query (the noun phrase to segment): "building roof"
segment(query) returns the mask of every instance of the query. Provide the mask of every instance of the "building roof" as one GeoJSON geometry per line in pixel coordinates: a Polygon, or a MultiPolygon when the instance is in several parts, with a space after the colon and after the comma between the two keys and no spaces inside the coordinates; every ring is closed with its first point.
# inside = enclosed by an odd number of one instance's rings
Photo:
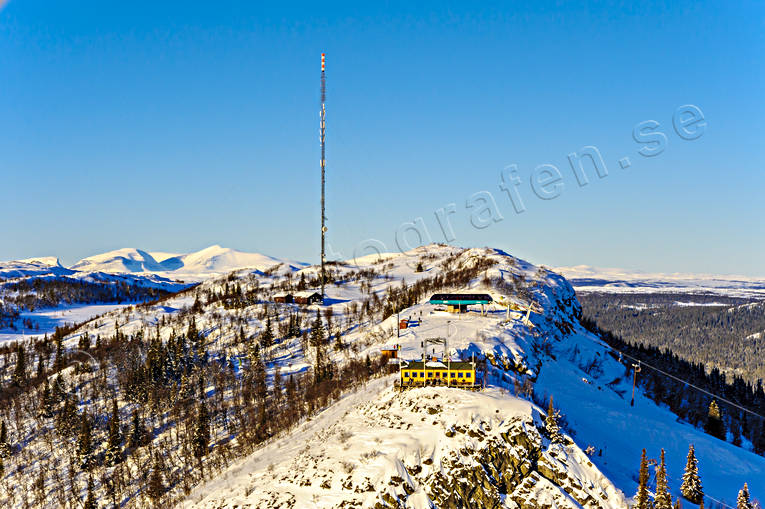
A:
{"type": "Polygon", "coordinates": [[[492,302],[492,297],[488,294],[470,294],[467,293],[463,294],[434,294],[430,299],[430,304],[448,304],[455,305],[478,304],[487,304],[492,302]]]}
{"type": "Polygon", "coordinates": [[[300,291],[293,293],[293,297],[301,297],[306,298],[314,296],[322,297],[320,293],[314,290],[307,290],[305,291],[300,291]]]}
{"type": "MultiPolygon", "coordinates": [[[[440,361],[437,362],[429,361],[425,364],[421,361],[405,361],[401,368],[408,369],[414,369],[418,370],[429,369],[447,369],[447,364],[440,361]]],[[[452,370],[469,370],[474,368],[471,362],[457,361],[453,361],[449,363],[452,370]]]]}

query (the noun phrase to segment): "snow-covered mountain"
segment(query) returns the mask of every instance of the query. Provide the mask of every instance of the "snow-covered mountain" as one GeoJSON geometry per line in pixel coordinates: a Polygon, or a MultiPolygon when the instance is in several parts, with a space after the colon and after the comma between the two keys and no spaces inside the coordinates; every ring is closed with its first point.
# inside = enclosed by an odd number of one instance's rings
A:
{"type": "Polygon", "coordinates": [[[62,266],[58,258],[56,257],[33,257],[35,258],[30,258],[19,260],[20,262],[41,264],[42,265],[46,265],[56,267],[62,266]]]}
{"type": "MultiPolygon", "coordinates": [[[[530,316],[534,327],[525,325],[517,315],[497,307],[483,317],[476,312],[458,318],[437,310],[425,301],[400,312],[401,317],[423,318],[421,323],[398,337],[395,331],[396,315],[368,329],[349,334],[347,341],[361,345],[360,355],[377,355],[382,346],[400,345],[399,355],[407,360],[420,357],[422,338],[447,336],[453,359],[474,354],[488,360],[490,390],[481,395],[446,389],[414,389],[400,394],[389,389],[390,379],[333,406],[309,422],[198,488],[185,502],[194,506],[215,508],[252,507],[409,507],[413,508],[488,507],[528,508],[549,507],[625,507],[636,491],[637,469],[642,447],[654,458],[665,448],[673,495],[677,496],[689,445],[694,444],[709,499],[733,504],[738,489],[748,480],[751,485],[765,486],[765,458],[707,435],[704,431],[679,421],[677,416],[638,391],[634,408],[628,401],[632,383],[625,365],[609,347],[578,323],[580,308],[571,285],[563,277],[497,250],[428,246],[405,253],[391,253],[357,259],[343,269],[382,268],[391,281],[377,286],[382,294],[403,279],[409,283],[488,258],[494,265],[459,291],[488,293],[520,304],[530,297],[542,310],[530,316]],[[497,457],[521,458],[529,450],[514,444],[508,429],[523,423],[523,435],[537,444],[539,408],[512,394],[513,385],[532,378],[540,395],[554,395],[575,434],[575,443],[557,449],[542,439],[538,452],[542,458],[554,458],[555,468],[548,470],[543,459],[528,471],[516,464],[498,476],[497,457]],[[465,489],[468,503],[444,499],[465,489]],[[382,335],[382,344],[368,346],[370,335],[382,335]],[[413,271],[418,259],[424,261],[424,273],[413,271]],[[505,289],[485,286],[485,277],[505,289]],[[496,506],[483,502],[497,496],[496,506]],[[580,452],[585,448],[594,451],[589,457],[580,452]],[[506,486],[500,480],[515,475],[506,486]]],[[[342,307],[363,297],[352,285],[327,287],[337,320],[343,315],[342,307]]],[[[292,369],[302,369],[301,357],[286,356],[292,369]]],[[[282,374],[291,372],[282,364],[282,374]]]]}
{"type": "MultiPolygon", "coordinates": [[[[713,437],[654,402],[638,388],[634,406],[629,405],[632,380],[629,363],[580,324],[581,308],[571,284],[562,276],[498,250],[431,245],[403,253],[372,256],[331,265],[324,307],[274,303],[274,295],[316,281],[316,266],[288,271],[241,270],[229,275],[209,278],[193,289],[152,304],[109,312],[64,337],[63,348],[75,353],[84,337],[119,338],[132,348],[129,361],[117,350],[104,350],[98,369],[66,373],[67,382],[93,398],[77,399],[75,412],[88,413],[98,424],[93,440],[106,444],[111,401],[95,390],[107,380],[117,393],[121,423],[130,423],[135,410],[151,430],[151,446],[128,450],[120,470],[122,507],[144,506],[150,470],[161,468],[162,503],[204,507],[301,508],[370,507],[527,509],[545,507],[625,508],[636,490],[641,448],[653,459],[665,448],[672,495],[677,496],[689,445],[694,444],[708,504],[716,499],[732,505],[744,481],[759,498],[765,483],[765,458],[754,454],[748,441],[740,447],[713,437]],[[449,359],[476,359],[485,366],[487,388],[477,393],[451,388],[393,389],[396,374],[352,386],[332,399],[310,399],[318,351],[307,339],[318,312],[332,333],[322,354],[336,366],[335,380],[344,376],[343,366],[379,358],[381,348],[395,346],[401,359],[420,358],[423,338],[447,338],[449,359]],[[455,316],[427,302],[431,292],[460,291],[491,294],[497,302],[535,305],[529,322],[503,305],[455,316]],[[253,398],[250,385],[256,376],[249,359],[263,355],[263,382],[271,392],[276,377],[296,380],[300,412],[284,413],[290,390],[280,391],[281,403],[269,404],[268,414],[261,414],[263,399],[253,398]],[[566,418],[569,439],[552,445],[540,427],[544,409],[535,404],[551,395],[566,418]],[[155,411],[137,399],[131,379],[156,371],[155,411]],[[193,457],[191,444],[202,414],[213,416],[203,459],[193,457]],[[154,368],[163,344],[168,346],[166,370],[154,368]],[[398,311],[414,325],[398,334],[398,311]],[[194,366],[180,378],[164,374],[179,366],[194,366]],[[273,329],[272,341],[262,342],[267,324],[273,329]],[[297,317],[299,333],[287,334],[297,317]],[[203,347],[204,355],[188,353],[203,347]]],[[[40,429],[38,413],[14,427],[14,438],[26,451],[6,459],[6,484],[33,486],[43,476],[47,487],[65,500],[72,485],[86,486],[89,475],[77,473],[74,483],[53,474],[77,452],[72,437],[60,437],[53,425],[40,429]]],[[[110,467],[99,464],[92,477],[97,497],[108,500],[110,467]]],[[[22,491],[0,490],[0,505],[23,506],[26,499],[22,491]]],[[[183,266],[214,267],[219,248],[183,266]]],[[[148,255],[158,264],[179,256],[148,255]]],[[[6,362],[0,375],[11,376],[13,362],[6,362]]],[[[40,400],[32,392],[20,408],[40,400]]],[[[237,260],[223,256],[224,266],[237,260]]]]}
{"type": "MultiPolygon", "coordinates": [[[[8,312],[16,307],[7,303],[5,286],[23,281],[31,285],[36,279],[46,283],[54,280],[114,285],[115,289],[124,286],[152,288],[170,292],[177,292],[202,281],[243,269],[264,272],[276,268],[283,273],[292,272],[304,268],[306,264],[280,259],[257,253],[248,253],[215,245],[199,251],[187,254],[152,252],[131,248],[125,248],[84,258],[68,268],[63,266],[56,257],[39,257],[16,261],[0,262],[0,311],[5,303],[8,312]]],[[[83,321],[113,308],[131,305],[129,298],[122,305],[116,302],[68,302],[58,305],[30,306],[20,310],[20,315],[13,320],[15,327],[8,326],[11,319],[0,314],[0,342],[17,340],[25,337],[26,331],[21,328],[22,320],[29,320],[40,333],[52,333],[56,327],[75,320],[83,321]]]]}
{"type": "Polygon", "coordinates": [[[155,274],[163,277],[190,282],[196,282],[242,269],[251,269],[263,272],[278,266],[287,271],[294,271],[306,267],[308,264],[286,259],[281,259],[258,253],[250,253],[214,245],[199,251],[185,254],[161,252],[151,252],[134,248],[125,248],[87,257],[78,261],[69,267],[63,267],[56,257],[40,257],[16,261],[0,262],[0,280],[17,277],[48,275],[62,275],[103,273],[108,274],[155,274]]]}
{"type": "Polygon", "coordinates": [[[72,265],[70,269],[85,272],[102,272],[113,273],[136,272],[159,272],[165,270],[149,253],[138,249],[129,248],[125,248],[97,255],[90,256],[79,261],[72,265]]]}
{"type": "Polygon", "coordinates": [[[683,273],[653,273],[615,268],[601,268],[584,265],[567,267],[556,267],[555,271],[565,276],[578,292],[645,293],[669,292],[676,293],[712,293],[734,297],[744,297],[765,298],[765,278],[736,275],[726,275],[683,273]]]}
{"type": "Polygon", "coordinates": [[[158,252],[153,253],[133,248],[126,248],[88,257],[73,264],[70,268],[74,270],[92,272],[121,273],[160,273],[166,276],[186,280],[200,280],[242,269],[251,269],[264,271],[281,264],[294,271],[307,265],[302,263],[280,259],[257,253],[249,253],[214,245],[196,252],[185,254],[158,252]]]}
{"type": "Polygon", "coordinates": [[[160,262],[164,270],[187,275],[206,275],[223,274],[242,269],[254,269],[260,271],[265,271],[280,264],[291,270],[295,270],[307,266],[307,264],[273,257],[258,253],[249,253],[215,245],[193,253],[182,255],[169,256],[160,262]]]}
{"type": "Polygon", "coordinates": [[[54,275],[72,275],[75,271],[61,266],[57,261],[53,264],[47,262],[51,260],[55,260],[55,258],[47,258],[39,259],[40,258],[16,261],[0,262],[0,280],[4,279],[28,277],[29,276],[54,275]]]}

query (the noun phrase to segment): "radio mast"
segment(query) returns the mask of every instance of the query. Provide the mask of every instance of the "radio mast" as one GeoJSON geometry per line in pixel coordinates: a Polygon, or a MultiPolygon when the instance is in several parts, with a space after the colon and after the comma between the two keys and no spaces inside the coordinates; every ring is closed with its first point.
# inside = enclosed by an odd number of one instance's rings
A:
{"type": "Polygon", "coordinates": [[[325,285],[325,234],[327,230],[325,223],[326,218],[325,213],[325,168],[326,164],[325,155],[325,116],[326,112],[325,108],[326,92],[325,67],[325,54],[321,53],[321,96],[320,129],[321,157],[320,165],[321,167],[321,277],[321,295],[323,304],[325,285]]]}

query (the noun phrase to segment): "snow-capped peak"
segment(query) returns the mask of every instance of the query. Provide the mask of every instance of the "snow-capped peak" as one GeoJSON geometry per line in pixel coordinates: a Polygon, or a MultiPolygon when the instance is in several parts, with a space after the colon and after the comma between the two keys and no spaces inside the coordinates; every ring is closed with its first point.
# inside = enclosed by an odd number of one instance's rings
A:
{"type": "Polygon", "coordinates": [[[24,263],[44,265],[55,267],[61,267],[62,265],[57,257],[33,257],[35,258],[30,258],[19,260],[17,260],[24,263]]]}
{"type": "Polygon", "coordinates": [[[69,268],[81,271],[118,273],[125,272],[156,272],[163,271],[164,267],[159,264],[148,252],[132,248],[124,248],[105,253],[88,257],[74,264],[69,268]]]}
{"type": "Polygon", "coordinates": [[[80,271],[114,273],[159,273],[168,277],[187,280],[198,280],[242,269],[251,269],[263,271],[281,264],[293,270],[307,266],[303,263],[281,259],[258,253],[249,253],[217,245],[213,245],[198,251],[186,254],[162,252],[151,252],[133,248],[125,248],[85,258],[72,265],[71,269],[80,271]]]}

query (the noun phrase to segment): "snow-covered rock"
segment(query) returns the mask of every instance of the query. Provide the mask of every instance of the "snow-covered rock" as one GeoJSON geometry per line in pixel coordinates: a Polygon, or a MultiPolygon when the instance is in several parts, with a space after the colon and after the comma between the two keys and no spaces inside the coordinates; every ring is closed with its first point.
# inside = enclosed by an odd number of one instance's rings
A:
{"type": "Polygon", "coordinates": [[[566,444],[552,444],[545,436],[539,410],[530,403],[494,389],[478,392],[444,388],[423,388],[403,391],[387,388],[381,392],[368,394],[369,401],[355,405],[330,425],[308,434],[305,446],[293,454],[280,455],[278,446],[263,452],[269,465],[266,469],[250,471],[247,464],[237,467],[234,475],[199,489],[207,495],[195,505],[201,507],[306,508],[340,507],[411,508],[529,508],[546,507],[573,508],[624,508],[627,504],[622,494],[571,440],[566,444]]]}

